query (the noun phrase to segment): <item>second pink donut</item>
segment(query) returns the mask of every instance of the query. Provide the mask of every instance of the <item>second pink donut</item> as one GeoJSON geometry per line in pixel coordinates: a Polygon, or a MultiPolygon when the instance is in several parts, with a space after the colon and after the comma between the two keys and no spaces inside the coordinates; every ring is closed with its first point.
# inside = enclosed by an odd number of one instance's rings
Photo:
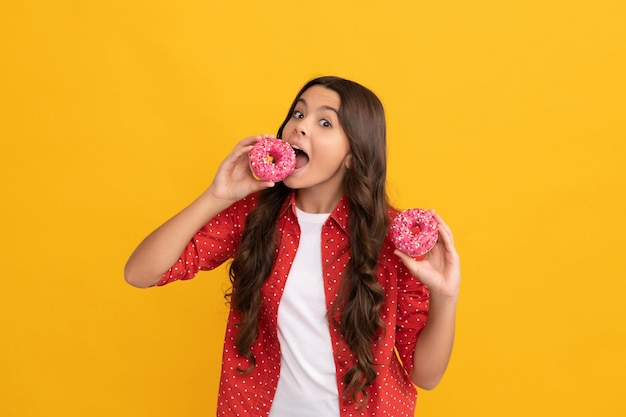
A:
{"type": "Polygon", "coordinates": [[[405,253],[415,257],[420,257],[425,255],[436,244],[438,237],[438,223],[430,212],[425,210],[424,209],[408,209],[398,214],[393,221],[391,228],[392,239],[397,249],[405,253]]]}

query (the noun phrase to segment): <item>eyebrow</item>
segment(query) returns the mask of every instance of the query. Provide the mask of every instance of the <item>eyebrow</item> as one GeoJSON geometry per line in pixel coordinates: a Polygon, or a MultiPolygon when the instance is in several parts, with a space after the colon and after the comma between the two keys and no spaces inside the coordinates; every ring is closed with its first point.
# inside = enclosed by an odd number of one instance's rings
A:
{"type": "MultiPolygon", "coordinates": [[[[324,106],[319,107],[322,109],[329,110],[335,112],[338,116],[338,109],[332,108],[334,107],[324,105],[324,106]]],[[[303,104],[307,107],[308,107],[308,105],[305,99],[301,98],[300,98],[296,101],[303,104]]]]}

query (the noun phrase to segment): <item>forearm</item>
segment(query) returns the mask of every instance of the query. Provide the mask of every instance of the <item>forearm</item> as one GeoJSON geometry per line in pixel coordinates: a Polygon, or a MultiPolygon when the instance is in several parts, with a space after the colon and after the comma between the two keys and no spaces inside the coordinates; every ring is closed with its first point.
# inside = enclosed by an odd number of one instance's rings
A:
{"type": "Polygon", "coordinates": [[[128,261],[125,268],[125,279],[132,285],[139,287],[148,287],[156,284],[162,275],[176,263],[185,248],[196,232],[202,228],[207,222],[234,203],[252,193],[257,192],[274,185],[272,181],[257,181],[250,172],[248,154],[256,142],[270,135],[261,135],[249,137],[240,141],[226,158],[222,162],[209,188],[191,204],[148,236],[137,248],[128,261]]]}
{"type": "Polygon", "coordinates": [[[126,281],[133,286],[144,288],[149,287],[157,283],[161,276],[176,262],[187,245],[197,231],[204,226],[207,222],[229,206],[233,202],[213,198],[209,189],[187,207],[158,228],[142,241],[132,254],[126,264],[124,271],[126,281]]]}
{"type": "Polygon", "coordinates": [[[412,381],[422,389],[432,389],[437,386],[444,374],[451,356],[454,341],[457,297],[438,296],[432,293],[430,305],[428,320],[417,341],[414,357],[413,366],[410,376],[412,381]]]}

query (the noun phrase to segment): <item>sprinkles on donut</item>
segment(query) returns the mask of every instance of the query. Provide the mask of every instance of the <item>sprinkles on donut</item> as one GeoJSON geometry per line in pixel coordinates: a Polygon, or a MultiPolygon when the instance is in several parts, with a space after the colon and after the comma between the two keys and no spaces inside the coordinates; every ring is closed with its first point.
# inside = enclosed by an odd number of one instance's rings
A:
{"type": "Polygon", "coordinates": [[[262,138],[257,142],[249,153],[249,162],[250,168],[255,178],[261,180],[278,182],[284,179],[294,171],[296,163],[296,158],[295,153],[291,146],[286,142],[280,139],[274,137],[262,138]]]}
{"type": "Polygon", "coordinates": [[[391,230],[392,239],[397,249],[413,257],[422,257],[433,248],[438,238],[438,223],[429,211],[421,209],[414,208],[405,210],[398,214],[392,223],[391,230]]]}

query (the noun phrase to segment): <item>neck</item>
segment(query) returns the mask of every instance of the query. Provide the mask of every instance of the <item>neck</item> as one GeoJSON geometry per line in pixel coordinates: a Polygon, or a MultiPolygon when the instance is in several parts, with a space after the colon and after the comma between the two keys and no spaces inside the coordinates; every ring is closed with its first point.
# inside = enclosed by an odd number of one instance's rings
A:
{"type": "Polygon", "coordinates": [[[343,196],[343,192],[339,192],[334,195],[330,195],[321,193],[317,193],[308,189],[301,189],[296,191],[296,204],[299,209],[307,213],[315,214],[324,213],[332,213],[343,196]]]}

